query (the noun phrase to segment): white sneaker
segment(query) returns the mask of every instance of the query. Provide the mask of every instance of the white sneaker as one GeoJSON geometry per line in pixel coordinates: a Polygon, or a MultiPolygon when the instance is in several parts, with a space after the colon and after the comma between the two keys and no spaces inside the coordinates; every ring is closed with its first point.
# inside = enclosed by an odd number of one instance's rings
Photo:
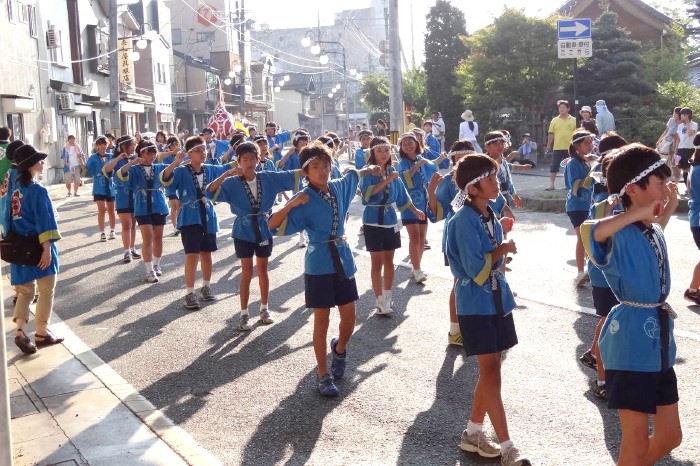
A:
{"type": "Polygon", "coordinates": [[[471,435],[467,435],[467,431],[466,428],[463,432],[461,437],[460,448],[464,451],[476,453],[483,457],[490,458],[495,458],[501,455],[500,446],[485,435],[482,430],[471,435]]]}
{"type": "Polygon", "coordinates": [[[428,277],[427,276],[421,269],[413,271],[413,275],[415,283],[422,283],[426,281],[428,277]]]}
{"type": "Polygon", "coordinates": [[[116,235],[114,230],[111,230],[109,234],[109,239],[112,240],[116,239],[116,235]]]}
{"type": "Polygon", "coordinates": [[[100,241],[102,242],[106,242],[107,240],[106,234],[103,231],[100,235],[100,241]]]}
{"type": "Polygon", "coordinates": [[[501,466],[531,466],[531,462],[523,455],[519,451],[517,447],[513,446],[501,453],[501,466]]]}
{"type": "Polygon", "coordinates": [[[579,273],[578,274],[574,280],[575,286],[579,287],[590,281],[590,279],[587,271],[583,271],[579,273]]]}
{"type": "Polygon", "coordinates": [[[307,241],[305,236],[303,232],[299,234],[299,237],[298,248],[306,248],[307,246],[307,241]]]}
{"type": "Polygon", "coordinates": [[[381,315],[390,315],[393,311],[389,303],[384,296],[376,298],[375,302],[376,314],[381,315]]]}
{"type": "Polygon", "coordinates": [[[261,309],[259,315],[259,320],[262,324],[267,325],[271,324],[275,321],[271,318],[271,315],[269,311],[269,309],[265,308],[266,309],[261,309]]]}
{"type": "Polygon", "coordinates": [[[158,277],[154,271],[150,271],[147,275],[146,277],[146,281],[149,283],[155,283],[159,282],[159,278],[158,277]]]}

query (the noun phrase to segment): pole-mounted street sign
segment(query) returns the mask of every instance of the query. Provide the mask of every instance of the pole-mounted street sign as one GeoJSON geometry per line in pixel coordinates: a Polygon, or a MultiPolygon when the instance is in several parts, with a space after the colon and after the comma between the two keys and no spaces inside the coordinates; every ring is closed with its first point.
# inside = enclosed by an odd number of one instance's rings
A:
{"type": "Polygon", "coordinates": [[[571,58],[587,58],[592,56],[592,45],[591,32],[592,26],[591,19],[587,18],[579,18],[575,19],[558,20],[557,28],[558,36],[558,45],[557,43],[558,58],[562,59],[571,58]]]}

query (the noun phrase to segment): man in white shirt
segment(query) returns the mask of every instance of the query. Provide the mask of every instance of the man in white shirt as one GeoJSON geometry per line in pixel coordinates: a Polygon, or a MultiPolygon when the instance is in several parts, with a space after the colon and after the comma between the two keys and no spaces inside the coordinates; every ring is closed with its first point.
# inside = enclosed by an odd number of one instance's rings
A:
{"type": "Polygon", "coordinates": [[[74,135],[68,135],[67,142],[61,153],[61,158],[64,164],[64,180],[68,192],[67,196],[71,196],[71,183],[73,186],[73,195],[76,197],[80,196],[78,192],[80,184],[82,168],[85,166],[85,156],[79,144],[77,144],[76,139],[74,135]]]}
{"type": "Polygon", "coordinates": [[[689,159],[693,155],[694,149],[693,140],[698,130],[698,126],[697,122],[692,121],[692,109],[685,107],[680,110],[681,123],[677,126],[677,133],[679,137],[679,141],[676,160],[678,161],[678,166],[681,170],[684,183],[686,184],[690,166],[689,159]]]}
{"type": "Polygon", "coordinates": [[[431,115],[432,127],[433,135],[437,138],[440,143],[440,150],[442,151],[444,147],[445,124],[440,112],[432,112],[431,115]]]}

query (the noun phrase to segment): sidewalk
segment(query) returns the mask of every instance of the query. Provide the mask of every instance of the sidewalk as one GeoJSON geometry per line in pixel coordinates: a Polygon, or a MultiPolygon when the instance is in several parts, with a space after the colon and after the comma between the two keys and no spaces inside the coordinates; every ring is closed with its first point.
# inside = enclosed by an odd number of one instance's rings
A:
{"type": "MultiPolygon", "coordinates": [[[[220,461],[204,449],[186,432],[176,425],[142,396],[125,380],[95,354],[54,314],[49,325],[56,335],[65,337],[63,344],[41,349],[35,355],[24,355],[14,344],[14,325],[12,321],[12,297],[14,293],[9,284],[9,267],[3,263],[4,324],[10,398],[13,459],[15,466],[53,465],[101,465],[220,465],[220,461]]],[[[54,202],[65,199],[65,185],[54,185],[47,187],[54,202]]],[[[83,197],[91,196],[91,184],[86,183],[82,190],[83,197]]],[[[34,327],[32,321],[27,327],[27,334],[33,337],[34,327]]]]}

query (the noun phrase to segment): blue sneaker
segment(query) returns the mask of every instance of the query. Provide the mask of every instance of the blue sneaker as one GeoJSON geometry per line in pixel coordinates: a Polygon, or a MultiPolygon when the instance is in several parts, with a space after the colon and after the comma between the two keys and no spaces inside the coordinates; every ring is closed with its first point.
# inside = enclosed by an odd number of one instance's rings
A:
{"type": "Polygon", "coordinates": [[[339,341],[338,337],[331,340],[332,361],[330,370],[332,375],[335,380],[341,379],[344,375],[346,364],[345,357],[346,359],[346,352],[339,354],[335,349],[339,341]]]}
{"type": "Polygon", "coordinates": [[[330,373],[318,379],[318,390],[321,395],[325,397],[333,397],[338,396],[339,392],[334,382],[333,377],[330,373]]]}

